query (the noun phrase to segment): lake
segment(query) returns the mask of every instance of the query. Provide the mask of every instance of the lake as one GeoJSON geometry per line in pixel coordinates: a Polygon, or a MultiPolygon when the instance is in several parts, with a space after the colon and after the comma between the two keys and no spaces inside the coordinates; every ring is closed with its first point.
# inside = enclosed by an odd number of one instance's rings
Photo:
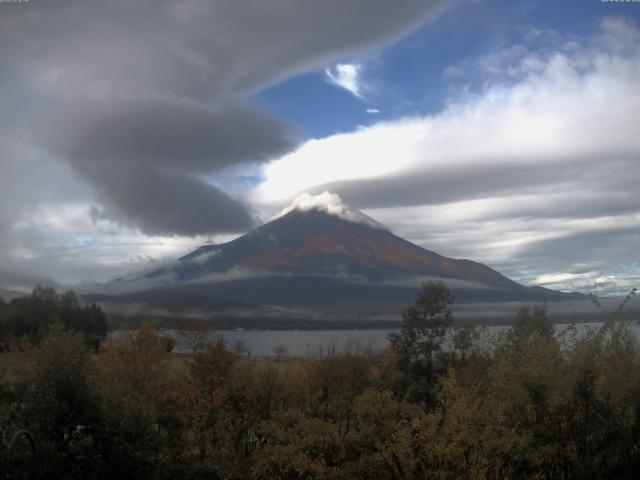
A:
{"type": "MultiPolygon", "coordinates": [[[[351,350],[383,350],[388,344],[388,334],[399,330],[389,329],[365,330],[353,329],[349,330],[236,330],[215,331],[215,335],[224,337],[229,348],[233,349],[238,342],[242,342],[252,356],[275,356],[274,347],[284,347],[286,355],[301,356],[319,349],[334,349],[338,351],[351,350]]],[[[499,334],[509,327],[501,326],[480,327],[481,337],[480,342],[488,344],[492,337],[499,334]]],[[[180,353],[189,353],[190,349],[188,345],[175,330],[163,330],[161,334],[175,337],[177,341],[174,351],[180,353]]],[[[578,336],[584,335],[590,330],[598,329],[603,323],[583,323],[575,325],[578,336]]],[[[640,325],[633,323],[631,328],[636,337],[640,340],[640,325]]],[[[561,332],[569,327],[569,324],[559,324],[555,326],[556,331],[561,332]]]]}

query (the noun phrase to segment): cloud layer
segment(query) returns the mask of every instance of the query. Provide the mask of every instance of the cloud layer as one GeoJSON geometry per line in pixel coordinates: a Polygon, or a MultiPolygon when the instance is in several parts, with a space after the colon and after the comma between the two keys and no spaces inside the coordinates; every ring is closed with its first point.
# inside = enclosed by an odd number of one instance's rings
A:
{"type": "Polygon", "coordinates": [[[477,93],[462,93],[439,114],[405,118],[310,142],[265,168],[266,181],[254,191],[254,198],[268,209],[296,191],[336,192],[349,204],[392,227],[395,232],[442,254],[485,262],[525,283],[537,283],[558,288],[620,292],[638,279],[635,247],[640,239],[640,205],[637,200],[637,182],[640,177],[640,124],[637,117],[640,110],[640,32],[635,25],[619,18],[605,18],[594,35],[578,44],[573,38],[556,38],[553,46],[531,50],[522,45],[455,67],[462,74],[465,68],[486,81],[477,93]],[[540,276],[551,271],[556,281],[540,276]]]}
{"type": "Polygon", "coordinates": [[[143,101],[111,101],[68,104],[45,120],[42,134],[53,152],[68,160],[74,171],[93,185],[103,207],[100,216],[138,227],[146,234],[169,234],[192,235],[216,232],[247,230],[254,223],[245,206],[197,176],[245,162],[259,162],[294,147],[287,126],[256,111],[234,108],[227,108],[217,112],[177,102],[143,101]]]}
{"type": "MultiPolygon", "coordinates": [[[[245,200],[229,194],[211,178],[233,168],[249,168],[292,149],[298,139],[291,128],[245,101],[250,94],[299,73],[322,68],[345,57],[397,39],[437,13],[445,1],[401,0],[392,4],[383,0],[300,2],[296,0],[259,1],[153,0],[138,1],[65,0],[0,5],[0,107],[4,113],[0,123],[0,259],[28,271],[43,269],[66,277],[69,270],[60,256],[42,257],[52,249],[69,252],[75,235],[90,235],[95,254],[99,254],[98,244],[118,244],[117,233],[129,239],[138,232],[138,245],[145,244],[145,235],[182,236],[203,236],[247,230],[254,222],[254,213],[245,200]],[[62,228],[43,231],[53,223],[62,228]]],[[[95,265],[114,261],[108,258],[87,260],[95,265]]],[[[162,244],[189,243],[164,238],[162,244]]]]}
{"type": "MultiPolygon", "coordinates": [[[[304,3],[288,0],[243,3],[194,0],[178,3],[170,1],[112,2],[66,0],[49,6],[38,2],[26,8],[4,8],[0,26],[0,51],[7,74],[3,88],[16,81],[21,83],[10,92],[31,96],[31,105],[16,107],[16,114],[25,116],[25,122],[39,116],[35,110],[46,112],[38,121],[47,132],[45,147],[67,162],[92,184],[111,217],[141,228],[146,233],[194,234],[244,230],[251,225],[250,212],[238,201],[231,213],[228,208],[235,201],[196,175],[210,174],[237,163],[262,161],[277,156],[293,146],[291,132],[284,124],[250,107],[237,104],[249,93],[294,74],[328,63],[331,59],[375,45],[402,34],[424,21],[440,3],[404,0],[391,6],[387,2],[339,1],[304,3]],[[162,219],[136,202],[144,197],[150,202],[174,203],[175,209],[187,212],[184,219],[173,215],[162,219]],[[135,195],[124,196],[115,183],[125,177],[142,189],[135,195]],[[191,189],[182,196],[180,188],[166,188],[172,182],[191,189]],[[190,211],[202,212],[205,204],[209,215],[189,215],[190,211]],[[340,15],[352,7],[359,15],[340,15]]],[[[43,137],[39,131],[34,137],[38,143],[43,137]]]]}

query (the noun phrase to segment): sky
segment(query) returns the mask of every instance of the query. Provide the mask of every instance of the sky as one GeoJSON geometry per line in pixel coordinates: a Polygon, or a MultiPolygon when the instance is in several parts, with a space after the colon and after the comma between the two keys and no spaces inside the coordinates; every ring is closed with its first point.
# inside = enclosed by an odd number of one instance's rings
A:
{"type": "Polygon", "coordinates": [[[0,5],[0,289],[24,289],[48,280],[62,286],[90,285],[129,275],[185,254],[202,244],[227,241],[270,219],[301,196],[331,192],[402,237],[440,254],[483,262],[523,284],[605,295],[623,294],[640,283],[640,199],[640,1],[332,0],[164,1],[32,0],[0,5]]]}

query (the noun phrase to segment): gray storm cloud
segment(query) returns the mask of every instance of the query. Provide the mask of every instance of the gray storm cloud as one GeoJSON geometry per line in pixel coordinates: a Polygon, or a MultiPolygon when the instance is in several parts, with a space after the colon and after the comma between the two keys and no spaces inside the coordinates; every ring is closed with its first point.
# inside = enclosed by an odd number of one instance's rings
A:
{"type": "Polygon", "coordinates": [[[253,220],[244,206],[216,188],[197,178],[181,173],[166,173],[160,170],[129,165],[122,169],[114,168],[110,165],[86,164],[79,167],[79,172],[95,185],[99,197],[104,205],[104,209],[93,210],[95,220],[102,219],[118,220],[138,227],[144,232],[151,235],[168,235],[172,234],[193,235],[209,232],[222,231],[237,231],[253,226],[253,220]]]}
{"type": "Polygon", "coordinates": [[[243,162],[257,162],[286,151],[294,146],[289,127],[255,110],[232,108],[213,111],[182,103],[153,101],[101,102],[66,103],[42,123],[42,134],[52,151],[68,161],[76,173],[93,185],[103,207],[98,216],[138,227],[146,234],[170,234],[193,235],[221,231],[241,231],[253,226],[253,221],[246,206],[197,176],[243,162]]]}
{"type": "Polygon", "coordinates": [[[185,171],[193,174],[206,173],[242,162],[266,160],[293,147],[290,128],[281,122],[254,109],[226,108],[216,111],[178,102],[144,101],[105,101],[66,104],[63,110],[47,118],[46,126],[49,130],[52,146],[57,147],[61,154],[75,163],[111,162],[120,166],[130,164],[176,171],[185,171]]]}
{"type": "Polygon", "coordinates": [[[136,1],[64,0],[55,2],[36,2],[17,8],[3,6],[0,22],[3,56],[15,66],[14,73],[24,76],[38,75],[45,88],[75,95],[80,91],[95,94],[147,94],[151,91],[183,98],[224,99],[241,96],[293,75],[324,66],[336,58],[384,43],[405,33],[422,23],[447,2],[439,0],[326,0],[322,1],[274,0],[267,2],[259,0],[219,0],[214,2],[205,0],[148,0],[136,1]]]}
{"type": "Polygon", "coordinates": [[[11,117],[11,135],[24,134],[46,155],[68,162],[75,174],[92,186],[102,217],[139,228],[143,233],[188,235],[244,231],[254,223],[247,205],[207,182],[205,176],[238,164],[263,162],[295,147],[295,136],[288,126],[242,101],[248,94],[295,74],[319,67],[342,56],[362,51],[400,36],[423,22],[446,2],[417,0],[367,0],[308,2],[286,0],[238,2],[234,0],[138,1],[65,0],[12,5],[0,4],[0,55],[3,61],[1,105],[11,117]]]}

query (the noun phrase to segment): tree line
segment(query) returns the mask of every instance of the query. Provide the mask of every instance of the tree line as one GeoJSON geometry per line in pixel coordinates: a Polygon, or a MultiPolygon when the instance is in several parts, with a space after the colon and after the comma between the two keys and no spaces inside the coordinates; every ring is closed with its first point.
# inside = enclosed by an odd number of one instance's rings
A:
{"type": "Polygon", "coordinates": [[[511,328],[488,341],[472,326],[455,326],[450,307],[452,300],[443,283],[426,283],[415,304],[404,312],[400,331],[390,337],[390,346],[384,352],[321,350],[299,359],[269,363],[239,359],[219,337],[188,356],[170,355],[160,334],[150,324],[104,341],[96,354],[87,344],[85,334],[63,321],[52,323],[36,345],[9,352],[0,377],[0,429],[5,437],[19,428],[30,430],[38,442],[41,478],[266,479],[558,479],[635,478],[640,470],[640,348],[622,311],[614,313],[597,329],[583,335],[574,327],[555,333],[543,307],[522,308],[511,328]]]}
{"type": "Polygon", "coordinates": [[[65,330],[77,332],[83,336],[86,344],[97,351],[107,332],[107,317],[100,307],[94,303],[84,304],[72,290],[59,294],[54,288],[38,286],[33,291],[31,295],[12,299],[8,304],[0,298],[0,350],[9,348],[11,343],[23,343],[27,342],[32,345],[38,344],[54,324],[60,323],[65,330]]]}

